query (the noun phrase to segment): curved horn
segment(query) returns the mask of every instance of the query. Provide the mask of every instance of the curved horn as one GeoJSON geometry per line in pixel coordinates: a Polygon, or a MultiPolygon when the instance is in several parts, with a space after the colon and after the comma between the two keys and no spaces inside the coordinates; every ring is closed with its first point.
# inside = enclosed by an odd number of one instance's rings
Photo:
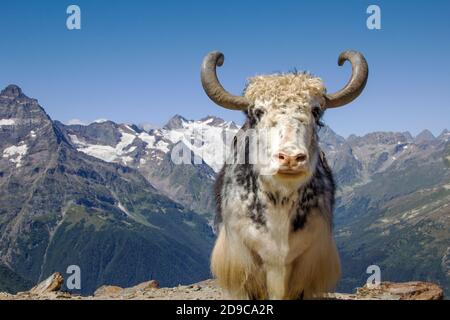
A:
{"type": "Polygon", "coordinates": [[[252,104],[249,100],[242,96],[235,96],[226,91],[219,82],[216,72],[216,66],[222,66],[224,61],[224,56],[221,52],[215,51],[208,54],[204,59],[201,68],[201,77],[202,85],[209,98],[217,104],[225,108],[235,110],[245,110],[252,104]]]}
{"type": "Polygon", "coordinates": [[[368,66],[366,61],[364,57],[360,52],[354,51],[345,51],[340,54],[338,61],[338,65],[342,66],[346,60],[350,61],[352,65],[352,75],[350,79],[343,89],[335,93],[331,94],[325,96],[326,100],[326,108],[330,108],[339,107],[349,103],[359,96],[363,90],[366,84],[368,76],[368,66]]]}

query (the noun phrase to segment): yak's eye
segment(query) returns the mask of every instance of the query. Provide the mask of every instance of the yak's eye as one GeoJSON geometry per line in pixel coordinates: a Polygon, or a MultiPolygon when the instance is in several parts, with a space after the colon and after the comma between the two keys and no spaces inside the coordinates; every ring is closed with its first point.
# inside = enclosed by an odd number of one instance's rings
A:
{"type": "Polygon", "coordinates": [[[256,109],[254,112],[255,117],[259,120],[261,120],[262,116],[264,115],[264,111],[260,109],[256,109]]]}

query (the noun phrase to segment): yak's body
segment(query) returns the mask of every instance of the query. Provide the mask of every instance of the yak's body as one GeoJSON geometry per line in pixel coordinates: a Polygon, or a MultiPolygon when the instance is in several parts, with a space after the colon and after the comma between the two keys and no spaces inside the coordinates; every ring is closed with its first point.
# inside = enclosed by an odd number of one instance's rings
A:
{"type": "Polygon", "coordinates": [[[347,51],[340,55],[339,64],[346,60],[352,61],[352,78],[342,90],[332,95],[327,95],[322,80],[305,73],[278,74],[251,78],[243,96],[234,96],[224,90],[218,81],[214,68],[223,64],[223,54],[214,51],[206,57],[202,66],[202,84],[209,97],[218,104],[230,109],[244,110],[248,120],[235,137],[232,147],[231,157],[221,171],[216,182],[217,211],[215,225],[218,236],[212,255],[212,271],[219,284],[228,293],[229,298],[248,299],[291,299],[315,297],[333,288],[340,277],[340,262],[332,234],[332,217],[335,188],[332,175],[323,153],[319,148],[317,131],[321,124],[320,119],[326,108],[340,106],[350,102],[359,95],[366,83],[368,70],[364,57],[356,52],[347,51]],[[253,138],[257,143],[249,142],[253,138]]]}
{"type": "Polygon", "coordinates": [[[315,173],[310,182],[289,194],[264,183],[250,165],[227,165],[222,169],[216,184],[216,192],[218,207],[216,218],[218,237],[212,256],[212,270],[220,285],[227,290],[231,298],[249,299],[294,299],[302,297],[310,297],[333,288],[340,276],[339,259],[331,233],[332,225],[332,210],[334,198],[334,185],[332,176],[324,158],[320,156],[315,173]]]}

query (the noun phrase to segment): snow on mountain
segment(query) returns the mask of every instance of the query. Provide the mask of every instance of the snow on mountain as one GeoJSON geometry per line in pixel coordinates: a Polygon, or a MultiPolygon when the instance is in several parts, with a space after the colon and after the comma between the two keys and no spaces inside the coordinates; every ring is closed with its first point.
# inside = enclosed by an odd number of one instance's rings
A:
{"type": "Polygon", "coordinates": [[[132,152],[137,148],[133,146],[130,146],[133,142],[135,140],[136,136],[125,131],[120,129],[121,136],[120,140],[115,147],[107,145],[90,144],[73,134],[69,134],[71,141],[77,146],[77,150],[107,162],[112,162],[121,161],[125,164],[133,160],[128,154],[132,152]]]}
{"type": "Polygon", "coordinates": [[[105,118],[101,118],[91,121],[85,121],[77,118],[73,118],[65,122],[66,125],[76,125],[87,126],[94,123],[102,123],[111,121],[105,118]]]}
{"type": "Polygon", "coordinates": [[[110,120],[103,118],[99,118],[101,119],[97,119],[92,122],[93,123],[101,123],[109,121],[110,120]]]}
{"type": "Polygon", "coordinates": [[[17,168],[22,166],[22,159],[26,154],[28,150],[28,148],[26,144],[22,141],[18,145],[14,145],[6,148],[3,152],[3,158],[6,158],[13,163],[15,163],[17,168]]]}
{"type": "Polygon", "coordinates": [[[169,125],[164,126],[162,129],[154,130],[154,134],[167,138],[174,144],[181,142],[185,144],[194,154],[202,159],[206,163],[216,172],[220,170],[225,161],[227,149],[230,144],[231,140],[237,132],[238,128],[234,122],[228,122],[216,117],[211,116],[198,120],[186,120],[180,116],[176,116],[169,121],[169,125]],[[176,126],[173,125],[174,122],[178,122],[176,126]]]}
{"type": "Polygon", "coordinates": [[[71,119],[66,122],[67,125],[87,125],[87,123],[82,120],[81,120],[77,118],[73,118],[75,119],[71,119]]]}
{"type": "MultiPolygon", "coordinates": [[[[68,133],[69,138],[78,150],[107,162],[116,162],[128,165],[134,161],[138,167],[149,162],[160,163],[173,146],[181,142],[196,156],[200,158],[217,173],[223,164],[226,156],[226,151],[232,138],[239,129],[233,122],[228,122],[216,117],[211,116],[198,120],[188,120],[176,114],[163,128],[146,131],[141,131],[135,126],[113,124],[120,138],[114,143],[110,143],[113,138],[93,143],[88,141],[89,136],[84,136],[78,132],[68,133]]],[[[104,122],[95,122],[91,125],[106,126],[112,123],[104,122]]]]}
{"type": "Polygon", "coordinates": [[[0,119],[0,126],[11,126],[15,124],[15,119],[0,119]]]}

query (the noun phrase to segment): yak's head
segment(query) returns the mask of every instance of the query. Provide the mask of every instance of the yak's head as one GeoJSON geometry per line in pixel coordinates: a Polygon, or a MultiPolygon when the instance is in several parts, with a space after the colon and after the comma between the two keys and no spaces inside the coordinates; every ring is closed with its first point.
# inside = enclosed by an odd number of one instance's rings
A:
{"type": "MultiPolygon", "coordinates": [[[[368,66],[362,54],[352,51],[346,51],[339,56],[338,64],[342,65],[348,59],[352,65],[352,77],[345,87],[336,93],[328,95],[321,79],[305,73],[297,73],[266,75],[250,78],[243,96],[235,96],[227,92],[219,83],[216,73],[216,66],[223,65],[224,55],[219,52],[213,52],[207,55],[203,62],[201,72],[202,83],[206,93],[214,102],[223,107],[235,110],[243,110],[247,116],[247,121],[243,128],[246,132],[251,131],[250,139],[256,135],[258,155],[252,159],[259,159],[254,163],[260,172],[269,174],[278,179],[294,181],[303,181],[313,175],[316,166],[318,157],[317,125],[320,125],[320,118],[326,109],[345,105],[355,99],[363,91],[368,75],[368,66]]],[[[250,152],[257,149],[250,148],[250,152]]]]}

